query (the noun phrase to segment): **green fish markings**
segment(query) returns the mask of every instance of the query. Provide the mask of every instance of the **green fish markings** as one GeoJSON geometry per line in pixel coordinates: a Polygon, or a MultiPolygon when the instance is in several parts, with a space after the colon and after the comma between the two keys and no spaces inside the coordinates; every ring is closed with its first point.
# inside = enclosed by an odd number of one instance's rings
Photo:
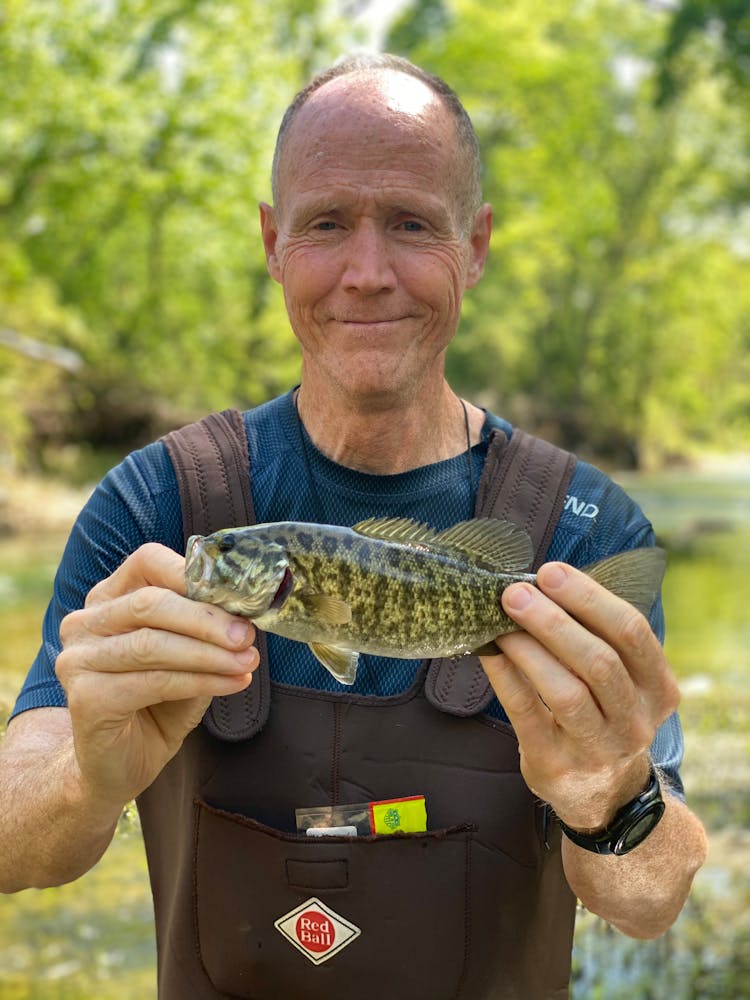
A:
{"type": "MultiPolygon", "coordinates": [[[[351,527],[283,522],[224,529],[207,536],[190,537],[185,560],[188,597],[214,604],[251,619],[261,629],[308,644],[313,654],[340,683],[352,684],[356,677],[359,652],[406,659],[444,657],[495,652],[494,637],[520,629],[503,611],[499,600],[506,586],[522,580],[535,584],[536,575],[524,572],[534,558],[529,534],[511,522],[484,518],[463,521],[439,533],[425,524],[402,518],[372,518],[351,527]]],[[[665,551],[652,546],[623,552],[585,568],[591,577],[648,615],[658,593],[666,565],[665,551]]]]}

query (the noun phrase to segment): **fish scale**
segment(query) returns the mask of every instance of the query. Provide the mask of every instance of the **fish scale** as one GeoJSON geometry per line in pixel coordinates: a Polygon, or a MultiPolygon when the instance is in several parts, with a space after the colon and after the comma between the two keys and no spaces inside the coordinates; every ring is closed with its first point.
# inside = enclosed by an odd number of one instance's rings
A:
{"type": "MultiPolygon", "coordinates": [[[[318,545],[305,552],[305,538],[298,536],[290,546],[292,573],[296,570],[320,587],[322,592],[346,600],[352,611],[352,623],[331,626],[327,638],[336,643],[346,643],[353,631],[365,637],[368,647],[361,646],[359,650],[384,655],[394,649],[409,649],[417,656],[427,655],[432,646],[426,642],[427,631],[456,629],[456,620],[462,618],[467,648],[455,652],[469,652],[476,644],[476,633],[495,635],[507,630],[512,623],[499,607],[500,588],[498,575],[438,555],[428,562],[423,551],[409,549],[396,543],[386,543],[389,547],[376,547],[364,540],[346,551],[346,557],[327,557],[318,545]],[[345,581],[344,566],[349,572],[345,581]]],[[[301,601],[292,598],[279,613],[278,624],[297,622],[304,613],[301,601]]]]}
{"type": "MultiPolygon", "coordinates": [[[[196,535],[188,541],[186,565],[187,594],[193,599],[210,602],[252,619],[258,627],[307,644],[321,663],[342,683],[351,684],[355,679],[359,652],[398,658],[446,657],[489,651],[493,639],[520,627],[502,611],[500,600],[505,587],[522,579],[535,584],[535,575],[524,572],[532,558],[532,546],[526,531],[507,521],[474,518],[438,533],[424,524],[399,517],[367,520],[351,528],[289,522],[225,529],[205,537],[196,535]]],[[[584,571],[647,614],[658,593],[665,567],[665,555],[660,548],[642,548],[619,553],[584,571]]]]}

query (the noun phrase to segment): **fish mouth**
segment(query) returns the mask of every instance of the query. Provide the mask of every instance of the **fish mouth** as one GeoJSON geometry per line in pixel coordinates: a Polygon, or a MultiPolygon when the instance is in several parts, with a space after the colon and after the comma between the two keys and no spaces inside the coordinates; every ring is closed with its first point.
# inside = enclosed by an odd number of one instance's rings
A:
{"type": "Polygon", "coordinates": [[[195,535],[188,539],[186,565],[185,570],[189,589],[191,584],[194,591],[200,590],[201,586],[209,583],[213,567],[213,561],[203,548],[204,536],[195,535]]]}
{"type": "Polygon", "coordinates": [[[269,606],[269,611],[277,611],[281,609],[290,595],[294,585],[294,580],[290,568],[286,567],[280,584],[269,606]]]}

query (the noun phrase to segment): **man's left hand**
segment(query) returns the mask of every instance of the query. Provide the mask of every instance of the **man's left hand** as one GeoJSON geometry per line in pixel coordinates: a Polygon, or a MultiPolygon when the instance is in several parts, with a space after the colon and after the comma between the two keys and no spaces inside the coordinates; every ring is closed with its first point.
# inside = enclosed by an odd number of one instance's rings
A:
{"type": "Polygon", "coordinates": [[[489,679],[514,728],[519,743],[522,775],[533,792],[552,806],[559,818],[576,830],[597,830],[607,825],[619,809],[641,791],[647,782],[649,763],[648,752],[659,725],[677,709],[679,689],[659,642],[644,615],[575,568],[558,562],[542,565],[537,576],[538,588],[524,582],[508,587],[502,597],[503,608],[525,631],[497,637],[501,655],[481,658],[489,679]]]}

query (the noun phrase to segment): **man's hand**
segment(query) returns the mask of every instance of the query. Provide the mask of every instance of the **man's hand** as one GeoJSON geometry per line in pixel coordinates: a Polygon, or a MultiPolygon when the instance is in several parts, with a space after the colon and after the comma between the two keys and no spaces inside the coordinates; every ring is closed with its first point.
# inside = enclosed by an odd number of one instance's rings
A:
{"type": "Polygon", "coordinates": [[[537,579],[539,589],[524,583],[509,586],[503,595],[503,608],[525,631],[498,637],[502,655],[482,658],[483,665],[519,739],[522,772],[529,787],[552,807],[560,818],[574,829],[597,830],[611,821],[618,809],[645,787],[648,774],[648,751],[658,726],[676,709],[679,699],[677,686],[660,644],[642,614],[581,572],[566,564],[550,563],[540,568],[537,579]]]}
{"type": "Polygon", "coordinates": [[[62,650],[55,669],[67,695],[77,761],[84,789],[94,799],[120,806],[146,788],[178,750],[187,734],[199,723],[213,696],[234,694],[248,686],[259,656],[252,644],[256,633],[251,623],[213,606],[189,600],[185,595],[184,559],[166,547],[149,543],[136,551],[110,576],[91,590],[84,609],[68,614],[61,625],[62,650]]]}

